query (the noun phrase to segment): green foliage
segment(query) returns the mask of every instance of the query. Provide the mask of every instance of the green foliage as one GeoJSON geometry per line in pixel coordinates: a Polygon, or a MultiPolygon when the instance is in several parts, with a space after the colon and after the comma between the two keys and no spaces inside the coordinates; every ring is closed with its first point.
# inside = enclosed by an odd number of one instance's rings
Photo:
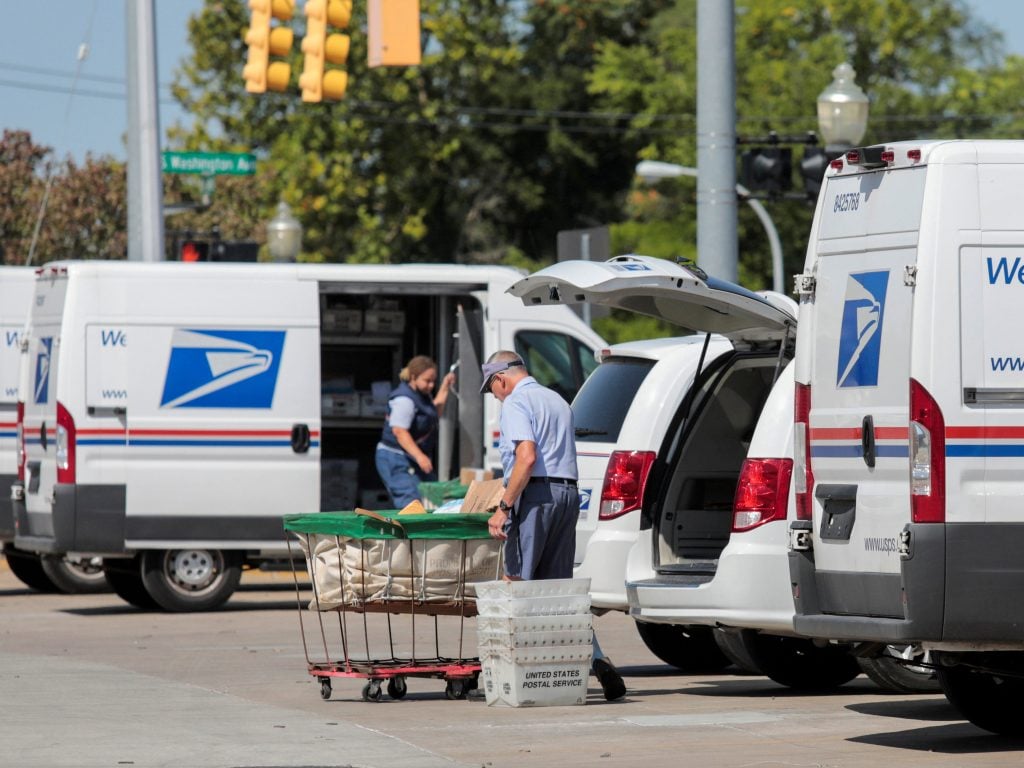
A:
{"type": "Polygon", "coordinates": [[[125,258],[127,243],[126,177],[124,164],[105,158],[87,157],[81,166],[70,159],[60,162],[55,161],[49,148],[33,144],[27,132],[5,130],[0,141],[0,254],[4,264],[40,264],[51,260],[77,258],[110,259],[125,258]]]}
{"type": "MultiPolygon", "coordinates": [[[[1024,127],[1019,90],[1024,64],[1019,57],[1004,58],[999,33],[972,20],[962,0],[920,0],[912,4],[881,0],[735,0],[736,111],[738,136],[758,136],[771,130],[793,136],[817,130],[815,98],[830,83],[834,66],[847,59],[857,71],[857,81],[872,100],[866,143],[926,137],[1019,137],[1024,127]]],[[[628,51],[613,41],[604,43],[588,83],[603,109],[636,113],[629,126],[643,142],[640,157],[696,166],[696,151],[696,0],[680,0],[651,23],[644,47],[628,51]]],[[[680,222],[680,214],[693,215],[694,179],[659,182],[652,198],[637,181],[628,199],[629,222],[614,226],[612,241],[645,245],[663,255],[672,250],[664,243],[666,224],[679,227],[679,238],[690,248],[695,241],[695,220],[680,222]]],[[[781,238],[785,259],[785,286],[789,289],[789,275],[801,271],[813,207],[797,199],[765,201],[781,238]]],[[[762,225],[745,206],[739,206],[740,282],[758,290],[771,285],[771,255],[762,225]]]]}

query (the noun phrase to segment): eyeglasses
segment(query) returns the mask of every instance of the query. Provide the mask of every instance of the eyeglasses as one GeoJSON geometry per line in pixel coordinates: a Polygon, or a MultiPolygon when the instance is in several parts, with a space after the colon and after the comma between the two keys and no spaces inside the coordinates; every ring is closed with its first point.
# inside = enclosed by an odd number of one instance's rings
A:
{"type": "Polygon", "coordinates": [[[488,389],[493,395],[493,390],[495,382],[497,381],[499,377],[504,375],[501,373],[497,373],[492,375],[489,384],[488,389]]]}

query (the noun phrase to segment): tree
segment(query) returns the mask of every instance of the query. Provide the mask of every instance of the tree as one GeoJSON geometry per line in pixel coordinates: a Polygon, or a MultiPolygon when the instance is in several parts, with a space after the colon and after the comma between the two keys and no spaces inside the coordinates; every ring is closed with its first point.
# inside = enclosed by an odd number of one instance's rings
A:
{"type": "MultiPolygon", "coordinates": [[[[831,71],[840,61],[849,60],[858,72],[858,82],[871,97],[871,114],[865,144],[925,136],[954,138],[1020,135],[1023,119],[1017,95],[1024,64],[1018,57],[1003,58],[1000,33],[974,21],[961,0],[923,0],[913,3],[893,3],[882,0],[736,0],[736,51],[737,135],[762,135],[770,130],[793,135],[817,130],[815,99],[831,80],[831,71]]],[[[601,108],[637,113],[630,124],[644,143],[641,156],[695,166],[696,142],[692,125],[675,134],[651,131],[665,117],[682,126],[695,111],[696,61],[696,1],[680,0],[652,24],[645,45],[626,50],[613,40],[603,43],[589,85],[601,108]]],[[[661,256],[673,251],[695,257],[694,180],[681,179],[660,183],[654,192],[635,187],[627,207],[631,222],[613,229],[613,242],[624,251],[642,244],[661,256]]],[[[768,204],[784,246],[787,274],[801,271],[812,209],[800,201],[779,200],[768,204]]],[[[770,285],[771,262],[762,227],[745,207],[739,209],[741,283],[757,289],[770,285]]]]}
{"type": "MultiPolygon", "coordinates": [[[[304,225],[305,258],[338,261],[465,261],[534,263],[553,259],[557,231],[607,221],[619,215],[621,191],[627,186],[638,145],[624,139],[618,120],[593,116],[593,98],[584,86],[600,41],[612,40],[626,49],[640,42],[652,13],[665,4],[662,0],[598,0],[585,4],[491,0],[425,0],[423,7],[424,61],[421,67],[367,70],[361,7],[353,20],[348,93],[338,104],[303,104],[295,92],[254,97],[244,91],[241,73],[247,15],[241,0],[209,0],[189,26],[193,55],[177,75],[174,95],[198,120],[192,130],[176,129],[173,137],[187,149],[257,151],[261,170],[251,184],[262,218],[269,218],[278,199],[286,200],[304,225]]],[[[294,83],[300,64],[296,48],[292,58],[294,83]]],[[[301,18],[292,24],[301,32],[301,18]]]]}
{"type": "Polygon", "coordinates": [[[126,247],[126,186],[124,165],[109,158],[87,157],[81,167],[69,158],[61,163],[52,159],[52,149],[33,144],[29,133],[22,131],[5,131],[0,142],[0,246],[5,264],[38,264],[57,259],[80,258],[124,258],[126,247]]]}

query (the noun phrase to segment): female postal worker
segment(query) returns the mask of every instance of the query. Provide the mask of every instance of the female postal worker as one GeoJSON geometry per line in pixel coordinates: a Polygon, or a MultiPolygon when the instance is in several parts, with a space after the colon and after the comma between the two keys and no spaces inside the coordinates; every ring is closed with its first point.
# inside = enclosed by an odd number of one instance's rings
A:
{"type": "Polygon", "coordinates": [[[437,480],[432,457],[436,449],[439,417],[443,412],[455,374],[449,372],[443,379],[436,397],[432,395],[438,379],[438,366],[430,357],[419,355],[412,358],[400,374],[400,384],[389,394],[387,415],[375,456],[377,470],[390,496],[394,508],[401,509],[411,502],[420,499],[419,482],[437,480]]]}

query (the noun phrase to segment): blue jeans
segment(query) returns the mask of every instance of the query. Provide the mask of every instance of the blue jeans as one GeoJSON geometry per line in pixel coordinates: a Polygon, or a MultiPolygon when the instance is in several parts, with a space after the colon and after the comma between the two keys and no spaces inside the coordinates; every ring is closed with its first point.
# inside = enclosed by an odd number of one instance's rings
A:
{"type": "Polygon", "coordinates": [[[405,454],[401,454],[378,448],[375,455],[375,462],[377,470],[389,494],[394,509],[401,509],[411,502],[420,499],[419,483],[436,480],[436,473],[424,474],[410,457],[405,454]]]}

